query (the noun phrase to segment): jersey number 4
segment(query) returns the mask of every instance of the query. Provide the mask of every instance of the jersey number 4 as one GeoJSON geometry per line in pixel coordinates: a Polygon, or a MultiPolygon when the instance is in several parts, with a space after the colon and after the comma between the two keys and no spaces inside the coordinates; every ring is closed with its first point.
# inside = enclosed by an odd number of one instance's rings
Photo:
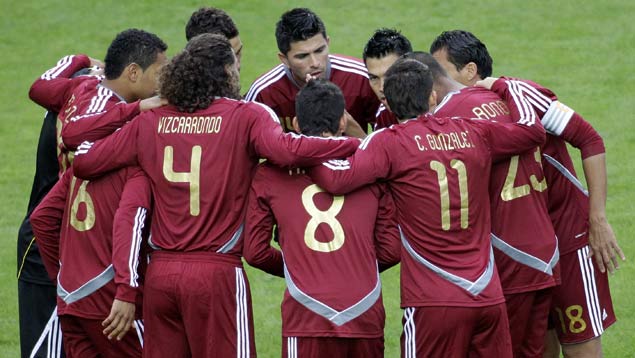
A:
{"type": "Polygon", "coordinates": [[[174,154],[174,149],[171,145],[164,148],[163,172],[165,178],[169,181],[175,183],[189,183],[190,198],[189,202],[191,216],[198,216],[200,212],[200,170],[202,151],[201,146],[195,145],[192,149],[190,161],[190,172],[176,172],[173,170],[174,154]]]}

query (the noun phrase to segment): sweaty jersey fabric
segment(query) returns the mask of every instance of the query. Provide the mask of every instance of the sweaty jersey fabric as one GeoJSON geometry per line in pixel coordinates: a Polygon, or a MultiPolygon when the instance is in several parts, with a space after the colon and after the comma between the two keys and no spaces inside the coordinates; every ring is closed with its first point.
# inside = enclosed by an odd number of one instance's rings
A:
{"type": "MultiPolygon", "coordinates": [[[[540,148],[536,147],[530,150],[494,164],[492,168],[490,180],[490,195],[492,234],[492,241],[495,248],[495,257],[504,293],[507,294],[537,290],[555,285],[557,275],[553,274],[559,258],[556,238],[547,209],[547,184],[543,173],[540,156],[540,148]]],[[[455,116],[508,123],[513,122],[508,107],[497,94],[481,87],[465,87],[458,91],[448,93],[435,110],[435,115],[443,117],[455,116]]],[[[504,81],[498,81],[493,86],[504,86],[504,81]]],[[[518,91],[513,87],[512,92],[518,91]]]]}
{"type": "Polygon", "coordinates": [[[247,219],[244,253],[247,262],[270,273],[285,277],[287,287],[282,304],[282,328],[284,337],[333,337],[372,338],[383,337],[385,315],[381,295],[381,284],[378,271],[378,261],[384,267],[395,265],[399,260],[400,253],[399,238],[392,199],[385,189],[378,186],[368,186],[343,196],[333,196],[314,184],[310,178],[299,169],[281,169],[266,163],[259,166],[252,182],[247,219]],[[278,226],[281,252],[270,245],[274,225],[278,226]]]}
{"type": "Polygon", "coordinates": [[[327,158],[346,156],[353,152],[359,141],[354,139],[336,138],[331,139],[313,138],[283,133],[275,115],[267,106],[257,103],[218,97],[208,108],[190,113],[182,113],[172,106],[166,106],[143,113],[119,131],[94,144],[87,142],[81,145],[75,153],[74,170],[78,177],[90,178],[120,167],[139,164],[151,180],[154,204],[150,244],[157,248],[174,251],[208,251],[241,256],[243,224],[249,185],[259,158],[265,157],[280,165],[313,165],[327,158]]]}
{"type": "Polygon", "coordinates": [[[128,104],[114,92],[101,85],[101,76],[82,76],[70,78],[77,70],[90,66],[90,59],[85,55],[71,55],[63,58],[52,68],[47,71],[32,84],[29,95],[32,100],[49,110],[58,112],[57,130],[58,160],[60,175],[72,164],[72,152],[83,140],[96,140],[112,133],[139,113],[139,101],[128,104]]]}
{"type": "Polygon", "coordinates": [[[392,192],[397,210],[397,219],[402,233],[401,290],[402,307],[442,305],[472,307],[494,305],[504,301],[490,243],[490,214],[488,188],[492,161],[533,148],[544,141],[544,129],[535,120],[535,112],[528,111],[524,97],[513,97],[506,88],[500,93],[505,99],[516,123],[504,123],[437,117],[427,114],[373,133],[362,143],[356,153],[346,161],[328,162],[311,170],[311,175],[317,184],[336,194],[347,192],[365,184],[378,180],[387,181],[392,192]]]}
{"type": "Polygon", "coordinates": [[[518,87],[524,92],[548,132],[542,155],[543,167],[548,186],[548,208],[558,240],[560,254],[564,255],[576,251],[588,244],[588,227],[589,207],[588,194],[577,177],[573,163],[566,147],[566,142],[580,150],[582,159],[606,152],[602,138],[584,118],[563,103],[559,102],[557,96],[550,90],[534,82],[521,79],[512,79],[519,83],[518,87]]]}
{"type": "Polygon", "coordinates": [[[146,213],[150,205],[150,192],[148,180],[139,168],[126,168],[93,181],[85,181],[74,177],[71,170],[67,171],[31,215],[31,221],[40,247],[43,260],[51,279],[57,278],[58,315],[68,314],[91,319],[103,319],[108,316],[114,298],[133,303],[140,302],[140,284],[139,276],[140,254],[146,213]]]}
{"type": "MultiPolygon", "coordinates": [[[[345,99],[346,109],[365,131],[369,123],[374,123],[376,111],[380,103],[369,84],[367,71],[364,64],[358,59],[346,56],[331,54],[329,58],[325,77],[341,89],[345,99]]],[[[257,79],[252,85],[244,98],[249,101],[255,101],[266,104],[274,110],[286,132],[293,131],[292,120],[295,115],[295,98],[300,89],[286,65],[280,64],[257,79]]]]}

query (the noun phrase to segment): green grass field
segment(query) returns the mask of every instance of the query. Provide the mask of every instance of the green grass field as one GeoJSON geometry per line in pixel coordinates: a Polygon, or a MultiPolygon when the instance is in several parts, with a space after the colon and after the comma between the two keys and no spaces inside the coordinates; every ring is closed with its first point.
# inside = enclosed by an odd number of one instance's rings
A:
{"type": "MultiPolygon", "coordinates": [[[[427,50],[433,38],[443,30],[461,28],[472,31],[486,43],[494,59],[494,73],[533,79],[554,90],[563,102],[574,108],[593,124],[604,138],[608,152],[609,193],[607,207],[609,219],[628,258],[617,274],[611,277],[611,285],[618,321],[603,337],[605,357],[635,357],[635,306],[628,301],[635,293],[634,245],[630,235],[635,232],[633,216],[635,206],[632,192],[635,165],[629,159],[635,147],[635,27],[633,23],[635,3],[626,0],[592,1],[486,1],[423,1],[405,0],[389,2],[353,1],[294,2],[288,1],[218,1],[213,3],[161,1],[92,2],[75,0],[23,1],[2,0],[2,21],[0,25],[0,85],[0,141],[4,149],[0,154],[0,313],[0,357],[19,357],[15,237],[27,205],[35,161],[35,150],[44,110],[28,100],[27,93],[32,81],[67,53],[85,53],[102,60],[108,45],[117,32],[130,27],[142,28],[156,33],[168,43],[171,56],[185,45],[184,26],[191,13],[201,5],[213,5],[225,9],[238,25],[244,45],[241,79],[243,93],[257,76],[277,64],[274,25],[282,12],[295,6],[309,6],[321,16],[331,38],[331,52],[361,57],[363,46],[373,30],[379,27],[400,28],[418,50],[427,50]]],[[[280,357],[280,306],[284,282],[249,268],[255,315],[257,347],[260,357],[280,357]]],[[[384,274],[384,300],[388,316],[386,330],[386,357],[399,357],[400,322],[398,270],[394,269],[384,274]]],[[[572,150],[572,157],[579,158],[578,151],[572,150]]]]}

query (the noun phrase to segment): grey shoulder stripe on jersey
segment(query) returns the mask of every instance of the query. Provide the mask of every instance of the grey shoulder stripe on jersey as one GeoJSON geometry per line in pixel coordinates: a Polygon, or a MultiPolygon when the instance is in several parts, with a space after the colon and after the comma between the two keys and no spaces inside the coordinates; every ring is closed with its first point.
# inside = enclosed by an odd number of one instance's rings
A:
{"type": "Polygon", "coordinates": [[[560,172],[574,185],[585,195],[588,196],[588,192],[583,186],[577,177],[567,169],[564,165],[559,162],[554,158],[548,155],[543,153],[543,157],[560,172]]]}
{"type": "Polygon", "coordinates": [[[515,261],[551,276],[553,275],[553,269],[559,260],[559,250],[556,242],[555,250],[549,262],[545,262],[540,259],[514,247],[505,242],[494,234],[490,234],[493,246],[515,261]]]}
{"type": "Polygon", "coordinates": [[[244,227],[244,223],[242,223],[237,230],[233,235],[231,239],[215,252],[225,254],[227,253],[234,248],[236,244],[240,238],[243,232],[244,227]]]}
{"type": "Polygon", "coordinates": [[[459,276],[453,274],[435,265],[417,253],[412,247],[406,238],[401,228],[399,228],[401,240],[407,252],[417,261],[429,269],[442,278],[463,289],[475,296],[481,293],[489,284],[492,278],[494,271],[494,259],[493,250],[490,246],[490,256],[489,261],[484,271],[478,279],[473,282],[459,276]]]}
{"type": "Polygon", "coordinates": [[[353,305],[342,311],[338,311],[315,299],[300,290],[293,281],[285,263],[284,268],[285,279],[289,293],[295,300],[311,311],[321,316],[334,323],[335,325],[340,326],[358,317],[372,307],[377,301],[381,294],[381,283],[378,271],[377,272],[377,282],[374,288],[362,299],[353,305]]]}
{"type": "Polygon", "coordinates": [[[111,264],[101,273],[74,291],[70,293],[62,287],[61,283],[58,276],[57,294],[65,303],[70,304],[79,300],[91,294],[111,281],[115,275],[113,265],[111,264]]]}

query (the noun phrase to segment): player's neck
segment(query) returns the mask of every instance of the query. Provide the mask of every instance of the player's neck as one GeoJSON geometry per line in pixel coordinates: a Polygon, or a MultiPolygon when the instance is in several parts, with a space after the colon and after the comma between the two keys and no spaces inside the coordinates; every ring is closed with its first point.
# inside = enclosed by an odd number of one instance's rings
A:
{"type": "Polygon", "coordinates": [[[111,90],[118,96],[123,99],[128,103],[134,102],[136,99],[129,88],[128,85],[118,78],[113,80],[104,79],[101,83],[101,85],[111,90]]]}

